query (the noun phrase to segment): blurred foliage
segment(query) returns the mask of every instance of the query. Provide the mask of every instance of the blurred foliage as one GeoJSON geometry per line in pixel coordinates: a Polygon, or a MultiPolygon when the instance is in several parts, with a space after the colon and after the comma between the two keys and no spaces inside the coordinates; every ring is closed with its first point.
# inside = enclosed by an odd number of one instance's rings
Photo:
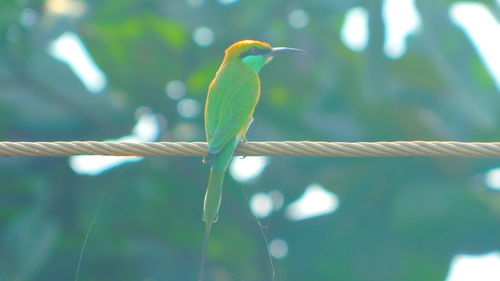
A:
{"type": "MultiPolygon", "coordinates": [[[[383,54],[384,30],[380,0],[336,1],[293,1],[241,0],[228,6],[215,1],[175,0],[153,1],[121,0],[75,2],[59,1],[85,10],[81,16],[54,14],[47,9],[49,2],[6,0],[0,10],[0,137],[8,141],[101,140],[127,135],[136,122],[136,109],[146,107],[165,118],[161,141],[199,141],[204,139],[202,115],[190,120],[177,114],[177,101],[166,97],[165,84],[175,79],[187,83],[188,96],[204,104],[206,89],[220,62],[225,48],[233,42],[247,37],[308,50],[306,55],[279,57],[261,72],[263,93],[248,140],[317,140],[334,141],[425,140],[500,141],[500,110],[499,93],[463,31],[451,23],[447,11],[454,0],[416,1],[423,23],[421,31],[408,39],[408,52],[400,59],[389,59],[383,54]],[[102,94],[90,94],[68,66],[49,55],[48,45],[67,30],[78,34],[108,79],[108,86],[102,94]],[[363,5],[370,13],[370,40],[365,52],[353,52],[340,41],[340,29],[347,8],[363,5]],[[200,47],[192,41],[192,32],[201,25],[213,29],[216,39],[210,47],[200,47]],[[311,20],[303,30],[290,27],[287,21],[287,14],[297,7],[306,11],[311,20]],[[27,25],[19,20],[27,10],[35,15],[34,23],[27,25]]],[[[264,225],[267,239],[282,238],[290,245],[288,257],[274,261],[278,280],[444,280],[452,257],[459,253],[477,254],[500,249],[500,194],[485,187],[482,178],[488,170],[500,165],[497,159],[421,158],[340,159],[296,157],[274,157],[262,175],[249,183],[238,183],[227,176],[220,220],[215,226],[209,247],[208,280],[271,280],[267,249],[258,225],[251,216],[246,195],[261,191],[282,190],[287,204],[297,199],[309,183],[317,182],[338,195],[342,204],[336,213],[298,222],[288,221],[280,209],[264,225]]],[[[84,236],[102,197],[107,194],[91,231],[81,265],[80,280],[195,280],[198,271],[202,238],[201,205],[208,173],[198,158],[151,157],[92,177],[75,174],[64,157],[9,157],[0,160],[1,189],[0,206],[0,280],[73,280],[84,236]]],[[[494,1],[480,1],[495,9],[494,1]]]]}

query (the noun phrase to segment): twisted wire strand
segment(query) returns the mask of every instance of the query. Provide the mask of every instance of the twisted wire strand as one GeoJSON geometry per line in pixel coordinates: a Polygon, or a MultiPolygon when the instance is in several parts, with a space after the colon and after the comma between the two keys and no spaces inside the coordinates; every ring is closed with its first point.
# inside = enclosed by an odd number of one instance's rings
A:
{"type": "MultiPolygon", "coordinates": [[[[405,156],[450,156],[473,157],[500,157],[500,142],[467,142],[445,141],[406,141],[384,142],[324,142],[302,141],[271,141],[267,142],[252,142],[240,143],[234,155],[245,156],[313,156],[348,157],[382,157],[405,156]]],[[[87,141],[73,141],[71,142],[0,142],[0,156],[55,156],[88,155],[127,156],[203,156],[207,150],[207,144],[203,142],[109,142],[87,141]]]]}

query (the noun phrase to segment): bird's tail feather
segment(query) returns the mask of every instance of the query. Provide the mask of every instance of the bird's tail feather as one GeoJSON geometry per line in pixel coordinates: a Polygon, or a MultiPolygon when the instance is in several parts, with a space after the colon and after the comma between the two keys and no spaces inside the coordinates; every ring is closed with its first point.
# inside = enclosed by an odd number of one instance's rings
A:
{"type": "Polygon", "coordinates": [[[208,183],[204,201],[203,220],[208,223],[215,222],[217,218],[217,214],[220,206],[221,200],[223,182],[224,180],[225,170],[221,170],[213,168],[211,168],[208,183]]]}
{"type": "Polygon", "coordinates": [[[198,281],[202,281],[204,277],[205,265],[207,257],[207,252],[208,242],[212,224],[216,221],[218,216],[218,211],[220,206],[222,191],[222,187],[224,178],[225,170],[221,170],[213,168],[211,168],[208,184],[205,196],[203,215],[203,220],[206,224],[203,245],[201,264],[200,269],[198,281]]]}

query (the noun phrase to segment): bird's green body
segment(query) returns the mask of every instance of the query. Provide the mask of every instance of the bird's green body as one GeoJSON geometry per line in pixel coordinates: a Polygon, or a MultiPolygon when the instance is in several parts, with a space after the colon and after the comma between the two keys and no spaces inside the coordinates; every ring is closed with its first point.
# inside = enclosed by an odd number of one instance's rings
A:
{"type": "Polygon", "coordinates": [[[205,111],[205,126],[208,144],[208,153],[214,156],[212,167],[216,169],[225,169],[231,159],[232,153],[224,153],[225,149],[233,150],[237,144],[233,139],[238,138],[243,138],[260,96],[260,82],[257,73],[255,72],[241,60],[225,63],[218,72],[209,90],[205,111]]]}
{"type": "MultiPolygon", "coordinates": [[[[258,74],[262,67],[272,59],[277,52],[295,51],[299,50],[288,48],[272,48],[268,43],[252,40],[244,40],[231,45],[225,52],[225,56],[221,65],[209,87],[205,110],[205,127],[208,146],[208,152],[203,161],[211,165],[210,174],[205,196],[203,211],[203,220],[206,226],[203,257],[205,255],[208,239],[212,224],[216,221],[221,201],[222,188],[225,172],[233,156],[234,151],[241,140],[245,140],[245,134],[252,120],[252,116],[260,95],[260,80],[258,74]]],[[[202,280],[204,263],[200,272],[200,280],[202,280]]]]}

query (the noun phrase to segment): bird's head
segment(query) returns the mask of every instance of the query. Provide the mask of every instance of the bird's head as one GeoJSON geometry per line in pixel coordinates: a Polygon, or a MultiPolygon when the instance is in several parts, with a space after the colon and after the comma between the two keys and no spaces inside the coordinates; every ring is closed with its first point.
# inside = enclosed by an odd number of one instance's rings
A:
{"type": "Polygon", "coordinates": [[[272,48],[268,43],[254,40],[243,40],[235,43],[226,49],[225,54],[225,60],[236,60],[240,61],[247,66],[253,71],[257,73],[261,70],[261,68],[269,62],[275,55],[279,54],[295,52],[305,52],[302,50],[293,48],[283,47],[278,47],[272,48]]]}

